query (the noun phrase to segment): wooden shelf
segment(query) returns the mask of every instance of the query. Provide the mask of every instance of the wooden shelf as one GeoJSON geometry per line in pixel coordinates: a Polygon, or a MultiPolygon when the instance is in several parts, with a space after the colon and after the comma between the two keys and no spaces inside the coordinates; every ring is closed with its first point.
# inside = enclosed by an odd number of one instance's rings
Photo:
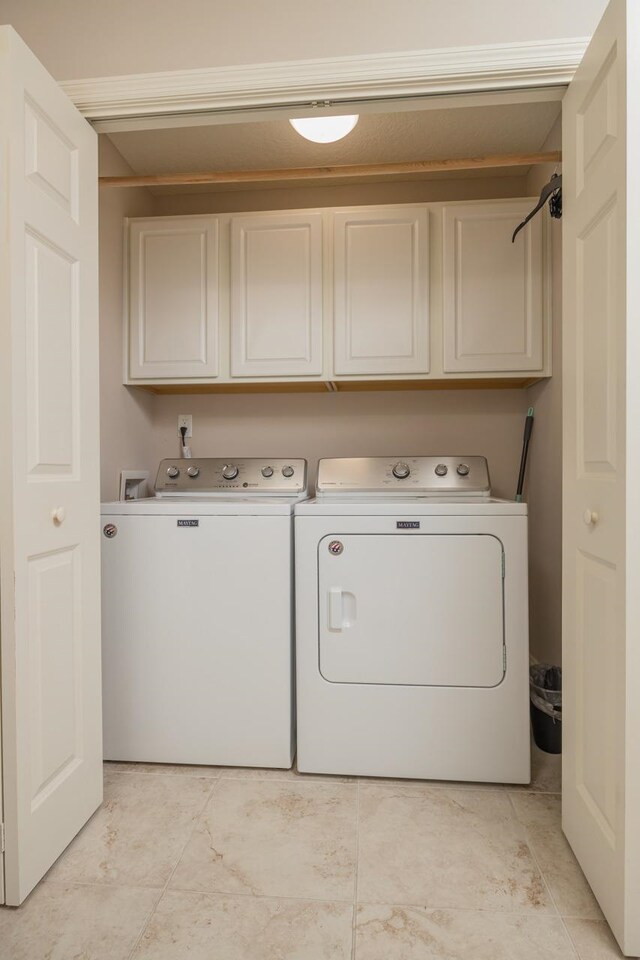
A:
{"type": "Polygon", "coordinates": [[[128,384],[158,395],[218,394],[303,393],[401,391],[423,390],[518,389],[529,387],[545,378],[538,376],[528,376],[513,378],[502,378],[391,380],[310,381],[262,382],[191,383],[179,384],[174,383],[128,384]]]}

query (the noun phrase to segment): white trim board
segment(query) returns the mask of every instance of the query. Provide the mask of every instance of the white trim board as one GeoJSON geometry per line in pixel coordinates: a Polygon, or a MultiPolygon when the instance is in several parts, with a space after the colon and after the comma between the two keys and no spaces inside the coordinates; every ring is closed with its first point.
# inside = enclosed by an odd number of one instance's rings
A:
{"type": "Polygon", "coordinates": [[[565,85],[571,80],[588,42],[587,37],[550,41],[438,49],[392,54],[295,61],[63,81],[61,86],[86,118],[96,121],[213,111],[227,111],[291,105],[309,106],[316,103],[414,97],[565,85]]]}

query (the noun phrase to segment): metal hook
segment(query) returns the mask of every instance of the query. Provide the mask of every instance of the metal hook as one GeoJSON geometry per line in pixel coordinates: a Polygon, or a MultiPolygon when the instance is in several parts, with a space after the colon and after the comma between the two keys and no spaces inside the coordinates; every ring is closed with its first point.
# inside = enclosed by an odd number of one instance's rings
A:
{"type": "Polygon", "coordinates": [[[549,181],[542,189],[539,200],[535,207],[528,215],[518,226],[515,230],[512,237],[512,243],[514,242],[517,235],[523,228],[539,211],[547,201],[549,201],[551,217],[560,218],[562,214],[562,175],[554,173],[549,181]]]}

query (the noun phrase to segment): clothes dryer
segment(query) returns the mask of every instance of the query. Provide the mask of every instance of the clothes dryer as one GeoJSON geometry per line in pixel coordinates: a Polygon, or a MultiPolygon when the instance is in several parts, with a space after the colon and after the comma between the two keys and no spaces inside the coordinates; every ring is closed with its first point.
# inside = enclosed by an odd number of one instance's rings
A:
{"type": "Polygon", "coordinates": [[[297,706],[298,769],[305,772],[451,780],[524,783],[530,780],[528,665],[527,504],[492,498],[486,459],[482,457],[407,457],[328,460],[319,463],[317,497],[295,507],[296,548],[297,706]]]}

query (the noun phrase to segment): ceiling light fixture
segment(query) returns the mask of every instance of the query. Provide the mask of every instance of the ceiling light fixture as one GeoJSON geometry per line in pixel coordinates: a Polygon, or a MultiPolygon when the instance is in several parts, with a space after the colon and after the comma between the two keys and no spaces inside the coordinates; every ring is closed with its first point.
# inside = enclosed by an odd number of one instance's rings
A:
{"type": "Polygon", "coordinates": [[[290,119],[290,123],[299,134],[306,139],[318,143],[329,143],[337,141],[348,135],[355,128],[360,115],[342,115],[340,116],[325,116],[309,118],[290,119]]]}

